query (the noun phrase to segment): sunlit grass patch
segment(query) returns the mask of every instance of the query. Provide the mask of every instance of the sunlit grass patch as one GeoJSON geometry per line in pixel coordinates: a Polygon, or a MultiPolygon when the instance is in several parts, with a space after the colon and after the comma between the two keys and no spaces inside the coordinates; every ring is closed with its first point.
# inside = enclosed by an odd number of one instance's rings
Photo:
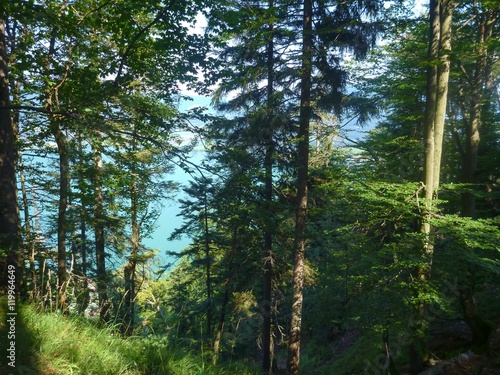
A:
{"type": "MultiPolygon", "coordinates": [[[[234,363],[214,366],[206,359],[181,347],[173,348],[168,346],[168,342],[164,337],[159,342],[154,340],[134,337],[125,339],[113,327],[101,328],[83,318],[75,316],[69,317],[56,313],[41,312],[31,305],[19,306],[18,312],[24,334],[17,338],[17,348],[23,348],[23,359],[22,363],[41,375],[68,375],[72,374],[105,375],[235,375],[250,375],[260,373],[243,363],[234,363]]],[[[5,311],[0,309],[1,320],[5,322],[5,311]]]]}

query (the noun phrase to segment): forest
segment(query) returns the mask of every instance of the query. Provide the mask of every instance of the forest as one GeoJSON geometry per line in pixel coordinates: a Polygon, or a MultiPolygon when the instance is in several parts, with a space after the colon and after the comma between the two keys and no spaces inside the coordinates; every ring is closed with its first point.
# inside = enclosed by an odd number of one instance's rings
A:
{"type": "Polygon", "coordinates": [[[499,0],[13,0],[0,2],[0,334],[0,374],[31,374],[152,375],[159,374],[347,374],[498,375],[500,370],[500,11],[499,0]],[[181,224],[173,231],[161,228],[159,218],[166,205],[179,207],[181,224]],[[165,253],[145,244],[153,235],[165,243],[188,238],[189,246],[165,253]],[[209,107],[195,104],[199,97],[210,100],[209,107]],[[179,183],[179,172],[190,177],[188,183],[179,183]]]}

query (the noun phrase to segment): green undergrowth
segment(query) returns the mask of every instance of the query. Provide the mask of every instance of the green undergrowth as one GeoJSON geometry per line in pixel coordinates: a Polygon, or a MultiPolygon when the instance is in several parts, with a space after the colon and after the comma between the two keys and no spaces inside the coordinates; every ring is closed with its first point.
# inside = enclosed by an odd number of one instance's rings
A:
{"type": "Polygon", "coordinates": [[[380,367],[380,362],[381,347],[375,344],[376,337],[370,335],[366,335],[360,337],[345,353],[332,357],[330,361],[318,369],[318,374],[324,375],[335,374],[341,375],[362,374],[364,373],[371,374],[371,370],[380,367]]]}
{"type": "MultiPolygon", "coordinates": [[[[165,340],[156,340],[140,338],[122,338],[114,328],[100,328],[80,317],[68,317],[55,313],[41,312],[31,305],[25,305],[18,308],[16,344],[16,373],[27,373],[31,370],[41,375],[87,374],[92,375],[155,375],[228,374],[249,375],[259,373],[244,363],[221,364],[215,367],[199,356],[181,348],[172,348],[167,345],[165,340]]],[[[0,350],[6,350],[7,340],[5,305],[1,309],[1,337],[0,350]]],[[[5,369],[9,369],[3,356],[0,360],[0,373],[5,369]]]]}

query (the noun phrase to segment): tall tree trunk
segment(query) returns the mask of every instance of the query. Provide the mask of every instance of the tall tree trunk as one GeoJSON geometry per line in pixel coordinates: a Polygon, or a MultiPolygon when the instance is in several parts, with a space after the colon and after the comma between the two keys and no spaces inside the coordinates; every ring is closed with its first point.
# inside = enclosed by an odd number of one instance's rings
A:
{"type": "MultiPolygon", "coordinates": [[[[450,62],[449,54],[451,50],[451,31],[453,4],[451,0],[430,0],[430,24],[427,79],[425,121],[425,132],[424,147],[425,153],[424,172],[425,202],[421,220],[421,231],[423,235],[422,258],[422,264],[417,269],[417,278],[419,282],[416,293],[429,281],[434,251],[433,229],[431,225],[431,219],[436,211],[437,193],[440,181],[440,169],[445,118],[446,110],[450,62]]],[[[415,309],[413,340],[410,349],[411,355],[412,375],[422,371],[423,361],[426,354],[425,343],[425,332],[427,325],[427,321],[424,302],[419,302],[415,309]]]]}
{"type": "Polygon", "coordinates": [[[56,119],[50,118],[50,129],[56,141],[59,155],[59,199],[58,208],[57,231],[58,266],[58,307],[61,311],[65,311],[67,306],[67,296],[66,243],[67,221],[68,190],[69,184],[69,160],[66,136],[60,127],[56,119]]]}
{"type": "Polygon", "coordinates": [[[124,279],[125,287],[124,302],[123,304],[124,308],[124,312],[122,326],[122,335],[129,336],[133,333],[135,321],[134,323],[135,297],[135,281],[136,261],[134,258],[135,255],[133,250],[129,259],[129,262],[125,265],[124,270],[124,279]]]}
{"type": "Polygon", "coordinates": [[[94,218],[95,222],[94,233],[95,241],[97,290],[99,298],[99,304],[100,318],[103,322],[107,322],[109,318],[109,303],[107,293],[106,255],[105,254],[105,235],[104,230],[105,226],[104,207],[104,202],[102,182],[103,170],[101,148],[100,140],[94,144],[94,203],[94,218]]]}
{"type": "MultiPolygon", "coordinates": [[[[440,11],[439,0],[430,0],[430,25],[429,48],[428,52],[429,64],[427,69],[426,105],[425,110],[424,157],[424,174],[425,196],[425,204],[426,214],[430,213],[432,209],[432,202],[434,194],[434,162],[436,109],[437,99],[438,73],[437,60],[439,52],[440,28],[440,11]]],[[[426,234],[430,234],[430,223],[424,219],[422,226],[422,232],[426,234]]]]}
{"type": "Polygon", "coordinates": [[[131,185],[130,189],[131,203],[131,216],[132,238],[131,240],[132,248],[131,254],[128,262],[124,269],[125,290],[124,303],[124,309],[125,313],[122,328],[123,335],[130,336],[132,333],[134,328],[135,284],[135,277],[138,253],[139,253],[140,237],[140,224],[138,221],[138,209],[137,205],[138,195],[136,188],[135,179],[131,185]]]}
{"type": "Polygon", "coordinates": [[[303,287],[305,275],[305,258],[307,215],[308,181],[309,147],[309,133],[311,110],[310,100],[311,92],[312,58],[312,0],[305,0],[303,9],[302,54],[301,87],[298,141],[297,162],[297,202],[295,236],[295,254],[293,274],[293,284],[291,321],[288,357],[288,371],[293,375],[299,375],[301,337],[302,308],[303,298],[303,287]]]}
{"type": "MultiPolygon", "coordinates": [[[[19,288],[19,296],[23,298],[27,297],[28,293],[27,283],[28,283],[25,273],[24,260],[26,255],[25,252],[25,243],[22,236],[22,229],[19,227],[19,243],[17,259],[18,259],[18,264],[22,267],[18,267],[16,276],[19,288]]],[[[10,94],[11,94],[13,101],[16,104],[20,102],[20,95],[22,84],[19,82],[11,82],[10,86],[11,90],[10,94]]],[[[11,117],[12,125],[16,139],[16,145],[19,141],[19,122],[20,114],[19,110],[14,110],[11,117]]],[[[17,37],[15,33],[10,37],[11,41],[11,54],[15,52],[17,49],[16,41],[17,37]]],[[[16,163],[16,167],[22,174],[22,168],[17,165],[18,163],[22,163],[21,155],[21,151],[16,148],[16,154],[17,158],[16,163]]],[[[27,225],[26,232],[26,237],[30,239],[29,232],[29,216],[27,217],[25,211],[24,213],[25,225],[27,225]]],[[[21,191],[23,188],[23,182],[24,176],[20,175],[21,191]]],[[[22,193],[23,205],[26,193],[26,189],[20,193],[22,193]]],[[[29,242],[30,248],[33,252],[29,254],[34,254],[35,248],[29,242]]],[[[17,210],[19,211],[18,201],[16,201],[17,210]]],[[[19,216],[19,226],[21,222],[20,217],[19,216]]],[[[16,25],[14,25],[15,30],[16,25]]]]}
{"type": "MultiPolygon", "coordinates": [[[[478,21],[477,48],[476,53],[477,57],[475,70],[473,75],[471,93],[472,94],[469,112],[469,119],[465,131],[465,152],[462,181],[467,184],[469,189],[474,189],[477,161],[480,139],[480,131],[482,112],[484,94],[488,78],[487,68],[488,56],[488,49],[486,45],[492,35],[493,30],[493,26],[496,20],[492,11],[487,11],[480,15],[476,5],[474,9],[475,16],[478,21]]],[[[474,192],[464,192],[462,195],[462,215],[474,218],[476,215],[476,205],[474,192]]]]}
{"type": "MultiPolygon", "coordinates": [[[[465,156],[463,166],[463,182],[469,185],[468,189],[474,189],[477,161],[480,139],[480,132],[484,102],[492,88],[488,87],[490,82],[488,63],[489,55],[487,45],[492,35],[496,19],[494,14],[491,10],[480,13],[478,7],[474,4],[474,14],[477,20],[478,27],[477,31],[476,54],[476,60],[471,89],[471,100],[469,112],[469,120],[466,124],[465,156]]],[[[473,288],[465,286],[459,286],[459,300],[465,321],[471,330],[473,345],[484,348],[487,344],[491,328],[476,310],[475,301],[473,297],[473,288]]],[[[476,218],[476,200],[474,192],[464,192],[462,196],[462,216],[476,218]]]]}
{"type": "MultiPolygon", "coordinates": [[[[273,238],[270,217],[266,217],[266,226],[264,236],[264,264],[263,271],[264,273],[262,313],[263,317],[262,342],[263,360],[263,371],[270,373],[272,366],[272,357],[273,357],[271,340],[272,326],[272,291],[273,269],[273,238]]],[[[267,209],[267,215],[272,216],[272,173],[273,163],[272,158],[273,146],[268,144],[265,157],[265,197],[267,209]]]]}
{"type": "MultiPolygon", "coordinates": [[[[34,237],[33,239],[34,243],[33,246],[35,251],[39,249],[39,239],[38,235],[40,232],[39,217],[37,199],[36,190],[34,186],[32,186],[32,193],[31,191],[33,202],[33,208],[34,226],[33,233],[34,237]]],[[[38,271],[40,275],[40,281],[39,288],[36,292],[38,293],[33,296],[41,298],[42,299],[44,295],[44,272],[45,258],[39,257],[38,262],[38,271]]],[[[36,260],[33,253],[33,258],[36,263],[36,260]]],[[[32,268],[36,268],[34,263],[32,268]]],[[[39,280],[35,279],[35,283],[39,280]]],[[[35,275],[36,278],[36,272],[35,275]]]]}
{"type": "MultiPolygon", "coordinates": [[[[56,142],[59,158],[59,195],[58,206],[57,229],[58,268],[57,306],[63,313],[67,307],[67,294],[66,243],[67,221],[68,190],[69,186],[69,159],[67,141],[66,136],[60,126],[59,121],[54,115],[50,115],[49,126],[51,132],[56,142]]],[[[52,93],[50,87],[46,91],[46,109],[49,113],[53,110],[52,101],[52,93]]],[[[55,47],[51,42],[51,51],[55,47]]]]}
{"type": "Polygon", "coordinates": [[[232,239],[232,244],[227,261],[229,273],[229,275],[225,282],[224,295],[221,307],[217,329],[214,341],[212,362],[215,366],[218,360],[220,348],[220,344],[225,323],[225,319],[232,285],[232,275],[234,274],[233,263],[234,257],[237,252],[241,251],[242,245],[238,236],[238,228],[237,226],[233,228],[232,239]]]}
{"type": "Polygon", "coordinates": [[[81,268],[82,276],[86,278],[87,276],[87,242],[86,223],[85,219],[87,216],[87,211],[84,207],[84,202],[81,202],[82,208],[80,214],[81,215],[80,222],[81,242],[80,246],[81,262],[81,268]]]}
{"type": "Polygon", "coordinates": [[[84,202],[82,200],[82,206],[80,214],[81,215],[80,222],[80,242],[81,268],[81,273],[83,285],[83,289],[78,308],[79,314],[83,314],[87,308],[90,301],[90,293],[87,276],[87,244],[86,223],[85,219],[87,216],[86,210],[84,206],[84,202]]]}
{"type": "MultiPolygon", "coordinates": [[[[16,182],[16,174],[17,152],[15,144],[16,136],[14,125],[9,108],[10,104],[10,100],[8,76],[8,63],[5,28],[4,20],[0,20],[0,256],[1,288],[5,290],[8,286],[7,269],[9,265],[14,266],[19,276],[19,267],[23,264],[19,262],[21,253],[19,250],[21,239],[16,182]]],[[[19,288],[19,277],[16,277],[16,288],[19,288]]]]}
{"type": "MultiPolygon", "coordinates": [[[[87,188],[83,176],[79,176],[78,180],[79,190],[81,195],[80,198],[80,240],[78,250],[81,258],[80,269],[80,275],[81,277],[83,290],[79,293],[78,304],[78,313],[83,315],[90,301],[90,293],[87,276],[87,222],[88,216],[86,204],[86,198],[84,198],[87,193],[87,188]]],[[[80,139],[79,146],[79,151],[82,155],[84,153],[83,146],[80,139]]]]}
{"type": "MultiPolygon", "coordinates": [[[[52,113],[54,108],[54,93],[52,87],[45,87],[45,109],[49,116],[49,128],[51,133],[55,140],[59,157],[59,196],[58,207],[57,230],[58,268],[58,289],[57,306],[61,311],[65,311],[67,306],[67,296],[66,292],[67,288],[66,251],[67,212],[69,181],[69,160],[67,140],[66,136],[60,126],[60,118],[56,115],[52,113]]],[[[50,77],[50,73],[53,57],[56,51],[55,47],[56,43],[58,29],[54,28],[51,33],[45,69],[47,77],[50,77]]]]}
{"type": "MultiPolygon", "coordinates": [[[[272,369],[272,349],[271,340],[272,324],[271,320],[273,263],[273,223],[271,219],[272,215],[273,185],[273,157],[274,149],[273,140],[274,104],[273,100],[274,66],[274,25],[271,21],[269,25],[269,35],[267,45],[267,103],[268,133],[264,139],[266,150],[264,163],[265,173],[264,179],[265,193],[266,217],[264,235],[264,276],[262,312],[263,316],[262,343],[263,359],[263,371],[270,373],[272,369]]],[[[274,5],[274,0],[269,0],[268,5],[269,9],[273,9],[274,5]]]]}
{"type": "Polygon", "coordinates": [[[210,246],[209,232],[208,219],[208,210],[207,191],[205,186],[204,195],[204,226],[205,248],[206,275],[207,304],[207,331],[206,335],[209,340],[211,339],[212,331],[212,292],[211,269],[210,246]]]}
{"type": "Polygon", "coordinates": [[[30,266],[31,292],[30,290],[31,299],[34,300],[37,295],[36,268],[35,262],[36,244],[36,232],[32,231],[30,219],[29,206],[28,196],[26,186],[26,179],[24,173],[24,168],[22,160],[22,156],[19,152],[19,172],[21,191],[22,200],[23,204],[23,208],[25,239],[25,244],[29,247],[28,252],[28,258],[30,266]]]}
{"type": "Polygon", "coordinates": [[[224,327],[227,307],[229,301],[229,297],[231,286],[231,278],[226,280],[223,300],[222,302],[219,320],[214,341],[212,363],[216,365],[219,355],[220,348],[220,344],[224,327]]]}
{"type": "Polygon", "coordinates": [[[440,36],[439,59],[437,85],[434,132],[435,130],[434,145],[433,188],[433,194],[437,199],[437,194],[440,184],[440,177],[443,143],[444,127],[446,114],[448,95],[448,86],[450,70],[450,54],[452,49],[451,40],[452,16],[454,5],[451,0],[441,0],[440,4],[441,8],[440,13],[440,36]]]}

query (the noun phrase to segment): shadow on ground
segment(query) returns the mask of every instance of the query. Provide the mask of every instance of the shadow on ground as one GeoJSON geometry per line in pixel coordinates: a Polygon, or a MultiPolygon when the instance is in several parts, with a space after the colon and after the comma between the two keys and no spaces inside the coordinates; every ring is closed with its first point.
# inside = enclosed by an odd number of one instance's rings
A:
{"type": "Polygon", "coordinates": [[[22,314],[17,306],[10,310],[5,296],[1,296],[0,302],[0,375],[31,375],[40,374],[37,368],[34,353],[33,339],[24,322],[22,314]]]}

